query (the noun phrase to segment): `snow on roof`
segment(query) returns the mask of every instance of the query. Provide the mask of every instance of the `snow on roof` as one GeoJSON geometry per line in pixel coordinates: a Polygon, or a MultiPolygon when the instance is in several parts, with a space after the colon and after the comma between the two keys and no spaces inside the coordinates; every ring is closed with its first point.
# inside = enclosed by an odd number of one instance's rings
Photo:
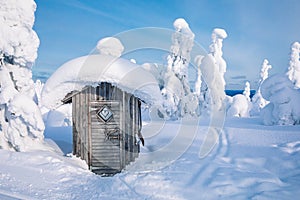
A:
{"type": "Polygon", "coordinates": [[[124,49],[124,47],[120,41],[119,39],[112,37],[108,37],[101,39],[97,44],[97,48],[100,54],[102,54],[114,56],[119,57],[121,56],[124,49]]]}
{"type": "Polygon", "coordinates": [[[97,55],[90,55],[77,58],[70,61],[62,65],[46,82],[41,95],[42,105],[50,109],[54,109],[62,104],[62,99],[69,93],[73,91],[81,91],[83,87],[88,85],[92,86],[96,86],[101,82],[108,82],[124,91],[130,93],[151,105],[155,104],[158,105],[161,101],[161,96],[158,84],[154,76],[140,66],[122,58],[113,57],[108,55],[103,55],[99,54],[97,55]]]}

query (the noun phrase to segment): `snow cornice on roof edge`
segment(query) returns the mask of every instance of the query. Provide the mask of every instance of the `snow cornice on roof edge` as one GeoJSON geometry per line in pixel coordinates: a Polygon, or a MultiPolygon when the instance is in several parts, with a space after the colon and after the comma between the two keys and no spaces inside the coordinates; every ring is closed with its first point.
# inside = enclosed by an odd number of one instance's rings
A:
{"type": "Polygon", "coordinates": [[[133,63],[126,59],[98,54],[96,55],[90,55],[76,58],[67,62],[57,69],[50,78],[46,82],[41,95],[42,101],[42,105],[50,109],[54,109],[61,105],[64,98],[67,94],[73,91],[81,91],[86,86],[96,86],[102,82],[107,82],[129,93],[142,100],[149,105],[159,105],[161,101],[161,96],[158,84],[154,76],[139,65],[133,63]]]}

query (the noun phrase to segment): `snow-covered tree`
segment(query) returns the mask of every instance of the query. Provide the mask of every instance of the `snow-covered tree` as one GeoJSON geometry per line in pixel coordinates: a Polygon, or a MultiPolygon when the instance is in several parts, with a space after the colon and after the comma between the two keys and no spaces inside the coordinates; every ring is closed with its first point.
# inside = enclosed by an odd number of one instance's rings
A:
{"type": "Polygon", "coordinates": [[[255,94],[252,98],[252,110],[250,111],[250,115],[254,116],[259,114],[260,110],[268,104],[268,100],[267,102],[262,96],[261,91],[261,86],[264,81],[264,80],[268,78],[268,70],[272,68],[272,67],[267,59],[264,59],[261,69],[260,74],[260,78],[258,83],[258,87],[255,94]]]}
{"type": "Polygon", "coordinates": [[[188,79],[188,68],[190,60],[190,53],[192,49],[194,40],[194,34],[189,27],[188,23],[184,19],[180,18],[174,21],[175,32],[172,36],[172,45],[170,50],[170,54],[167,58],[168,62],[167,70],[165,74],[165,81],[163,90],[162,88],[162,93],[164,97],[164,106],[169,117],[175,119],[185,116],[187,114],[194,114],[196,110],[192,104],[197,104],[197,100],[191,92],[188,79]]]}
{"type": "Polygon", "coordinates": [[[251,92],[249,91],[251,90],[250,87],[250,83],[247,81],[245,84],[245,88],[243,92],[243,94],[249,102],[251,101],[250,96],[251,92]]]}
{"type": "Polygon", "coordinates": [[[249,111],[250,111],[252,106],[250,96],[250,83],[247,81],[245,84],[245,88],[243,92],[243,95],[239,94],[236,95],[232,97],[232,98],[230,101],[230,105],[228,106],[227,115],[229,117],[249,117],[249,111]]]}
{"type": "Polygon", "coordinates": [[[268,78],[262,83],[261,90],[262,96],[267,100],[271,102],[261,110],[261,117],[264,124],[269,125],[276,125],[274,124],[283,125],[293,125],[300,124],[300,109],[299,105],[300,99],[300,89],[295,89],[293,83],[289,80],[287,76],[280,74],[268,78]]]}
{"type": "Polygon", "coordinates": [[[201,85],[201,89],[200,93],[202,97],[200,99],[201,112],[208,112],[211,108],[212,103],[216,109],[221,109],[222,106],[226,97],[225,92],[225,83],[224,74],[226,71],[226,63],[222,56],[223,54],[222,49],[223,43],[222,45],[223,39],[227,38],[227,34],[224,29],[215,28],[212,33],[212,43],[209,48],[210,48],[210,53],[203,58],[200,67],[203,78],[202,84],[201,85]]]}
{"type": "Polygon", "coordinates": [[[205,57],[201,55],[197,55],[199,56],[196,56],[194,61],[198,67],[197,75],[197,79],[195,83],[195,93],[198,97],[199,98],[201,94],[202,77],[202,74],[200,66],[201,66],[202,60],[205,57]]]}
{"type": "Polygon", "coordinates": [[[32,73],[31,68],[37,56],[37,49],[39,45],[39,40],[36,34],[32,28],[34,23],[34,13],[36,9],[36,3],[32,0],[0,0],[0,22],[1,26],[0,33],[0,116],[0,148],[10,149],[18,151],[24,151],[40,146],[43,139],[44,124],[42,120],[41,114],[34,100],[35,96],[34,83],[32,79],[32,73]]]}
{"type": "Polygon", "coordinates": [[[292,44],[291,53],[291,57],[288,69],[286,75],[280,74],[276,75],[268,78],[262,82],[261,87],[261,93],[264,99],[270,102],[261,110],[260,115],[262,119],[264,124],[268,125],[272,125],[276,124],[281,125],[293,125],[300,124],[300,109],[299,105],[300,99],[300,63],[299,59],[300,49],[300,43],[296,42],[292,44]]]}
{"type": "Polygon", "coordinates": [[[295,86],[295,88],[300,88],[300,62],[299,58],[300,54],[300,44],[299,42],[295,42],[292,44],[291,51],[289,66],[287,73],[288,78],[292,81],[295,86]]]}
{"type": "Polygon", "coordinates": [[[213,31],[212,36],[212,43],[210,46],[210,52],[213,56],[215,58],[215,62],[219,70],[220,75],[222,79],[223,87],[225,88],[226,83],[225,80],[224,75],[226,71],[227,65],[225,61],[222,56],[223,56],[223,52],[222,49],[223,45],[223,41],[226,37],[227,39],[227,34],[225,30],[217,28],[216,27],[213,31]]]}

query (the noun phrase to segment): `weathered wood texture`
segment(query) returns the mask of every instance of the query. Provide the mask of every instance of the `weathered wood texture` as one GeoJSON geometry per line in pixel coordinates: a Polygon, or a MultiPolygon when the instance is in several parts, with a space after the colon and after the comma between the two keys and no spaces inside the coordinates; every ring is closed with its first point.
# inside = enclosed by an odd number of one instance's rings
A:
{"type": "Polygon", "coordinates": [[[121,171],[126,165],[135,160],[140,150],[139,145],[136,138],[141,128],[141,108],[139,99],[130,94],[120,90],[120,89],[108,83],[102,83],[95,87],[86,87],[80,92],[72,96],[73,138],[73,154],[81,158],[86,161],[92,171],[98,174],[105,175],[112,175],[121,171]]]}

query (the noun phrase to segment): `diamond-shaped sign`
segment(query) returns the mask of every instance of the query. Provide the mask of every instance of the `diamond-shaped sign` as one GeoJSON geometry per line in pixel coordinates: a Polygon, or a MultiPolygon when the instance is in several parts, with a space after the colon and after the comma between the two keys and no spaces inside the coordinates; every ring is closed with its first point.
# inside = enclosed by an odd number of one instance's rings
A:
{"type": "Polygon", "coordinates": [[[102,120],[106,122],[112,118],[113,114],[113,112],[106,106],[104,106],[104,107],[100,109],[97,113],[97,116],[102,119],[102,120]]]}

